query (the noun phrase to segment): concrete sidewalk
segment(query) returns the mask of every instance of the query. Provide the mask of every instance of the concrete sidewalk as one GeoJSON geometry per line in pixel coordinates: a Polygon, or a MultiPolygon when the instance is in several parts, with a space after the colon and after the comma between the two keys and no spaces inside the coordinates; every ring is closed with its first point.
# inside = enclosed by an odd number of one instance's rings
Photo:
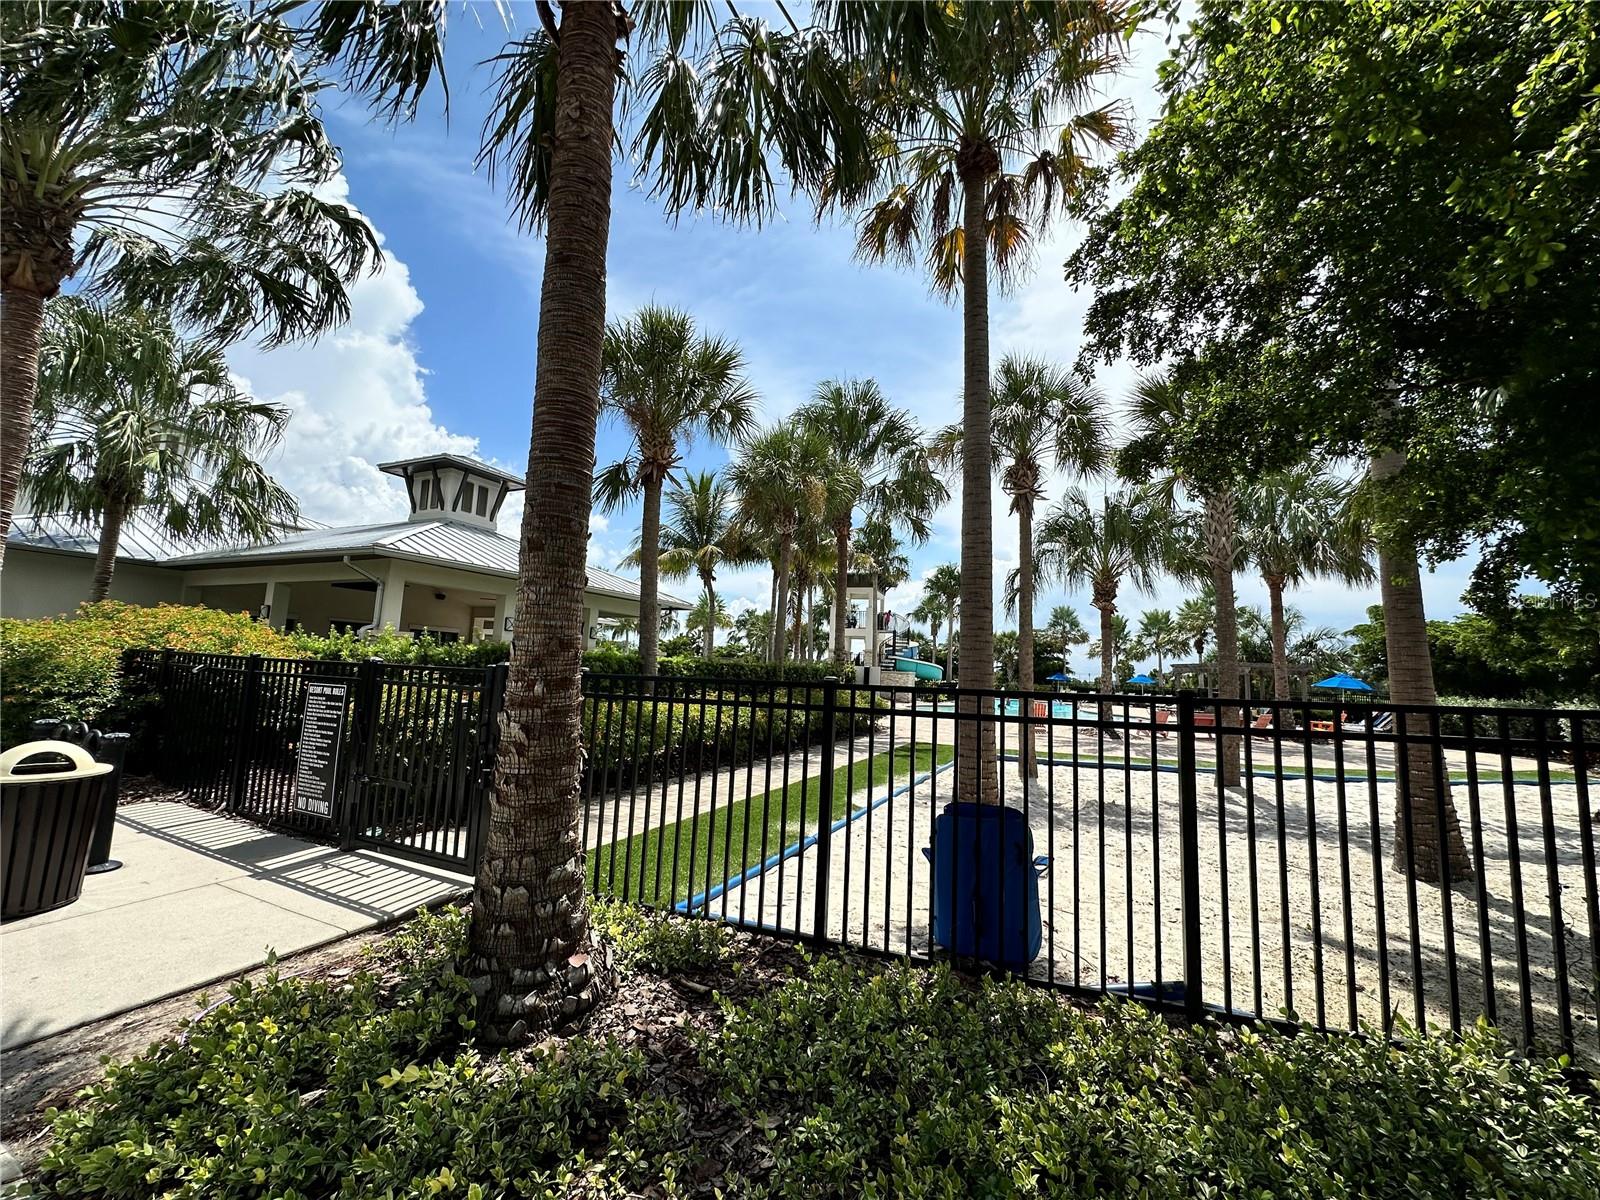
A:
{"type": "Polygon", "coordinates": [[[121,870],[86,878],[81,899],[68,907],[6,924],[0,931],[0,1046],[10,1049],[261,965],[271,949],[282,956],[397,919],[422,906],[468,892],[470,877],[368,851],[344,852],[178,803],[154,802],[125,807],[119,815],[112,854],[126,864],[121,870]]]}

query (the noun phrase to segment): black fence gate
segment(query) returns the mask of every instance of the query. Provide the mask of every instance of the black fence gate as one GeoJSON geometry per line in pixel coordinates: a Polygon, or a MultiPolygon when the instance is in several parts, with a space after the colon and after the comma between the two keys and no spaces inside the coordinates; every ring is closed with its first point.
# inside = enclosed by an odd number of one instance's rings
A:
{"type": "Polygon", "coordinates": [[[262,824],[469,872],[475,869],[482,843],[506,668],[315,661],[168,651],[131,651],[127,663],[128,688],[143,726],[141,765],[199,802],[262,824]],[[309,684],[340,683],[344,708],[326,814],[305,811],[296,804],[296,778],[309,684]]]}

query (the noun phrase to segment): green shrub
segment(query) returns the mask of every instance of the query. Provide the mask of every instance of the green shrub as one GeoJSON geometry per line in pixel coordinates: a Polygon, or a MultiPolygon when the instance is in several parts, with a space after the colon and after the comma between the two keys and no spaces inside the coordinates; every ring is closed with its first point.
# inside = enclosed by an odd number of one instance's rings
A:
{"type": "MultiPolygon", "coordinates": [[[[1600,1126],[1593,1104],[1567,1088],[1551,1065],[1517,1059],[1487,1030],[1393,1045],[1379,1038],[1176,1027],[1139,1006],[1110,1000],[1089,1012],[1016,980],[965,982],[943,967],[871,969],[831,957],[753,1001],[722,1000],[723,1025],[695,1035],[686,1069],[704,1095],[684,1096],[682,1078],[611,1042],[576,1037],[514,1057],[487,1057],[466,1047],[473,1001],[455,966],[464,950],[465,915],[451,913],[417,920],[343,982],[270,977],[231,988],[228,1002],[108,1075],[55,1120],[37,1182],[47,1194],[198,1198],[377,1196],[541,1197],[702,1194],[700,1182],[737,1197],[1328,1197],[1587,1200],[1600,1188],[1600,1126]],[[703,1140],[707,1119],[731,1138],[703,1140]]],[[[632,908],[600,905],[595,922],[640,969],[715,963],[722,945],[699,941],[713,925],[644,917],[632,908]]]]}
{"type": "Polygon", "coordinates": [[[131,648],[172,649],[209,653],[300,656],[293,641],[246,615],[198,607],[170,605],[144,607],[113,601],[82,605],[73,617],[33,620],[0,619],[0,679],[4,682],[0,705],[0,736],[8,745],[28,738],[35,719],[119,723],[123,717],[122,655],[131,648]]]}
{"type": "MultiPolygon", "coordinates": [[[[775,664],[747,659],[661,656],[658,660],[658,676],[704,678],[726,681],[820,683],[829,676],[849,677],[850,670],[829,662],[807,662],[791,661],[775,664]]],[[[599,675],[640,675],[641,659],[637,652],[601,647],[585,652],[582,665],[588,670],[599,675]]]]}
{"type": "Polygon", "coordinates": [[[326,661],[363,661],[376,660],[396,664],[424,664],[470,666],[483,666],[505,661],[509,658],[510,644],[503,641],[441,642],[426,634],[414,637],[389,627],[368,637],[359,637],[353,632],[320,635],[301,633],[289,635],[300,652],[297,656],[326,661]]]}
{"type": "Polygon", "coordinates": [[[634,903],[603,896],[590,898],[591,920],[598,934],[613,946],[619,967],[663,975],[707,970],[726,960],[729,954],[728,928],[713,921],[655,914],[634,903]]]}
{"type": "Polygon", "coordinates": [[[1143,1007],[1113,1000],[1088,1013],[1018,981],[967,983],[944,969],[898,967],[879,973],[825,958],[805,977],[745,1008],[726,1002],[724,1030],[701,1039],[705,1066],[726,1101],[767,1129],[773,1173],[752,1195],[1186,1197],[1592,1197],[1600,1185],[1600,1123],[1591,1104],[1565,1088],[1553,1067],[1519,1060],[1489,1031],[1471,1031],[1459,1042],[1421,1037],[1397,1049],[1378,1037],[1221,1031],[1210,1024],[1176,1028],[1143,1007]]]}

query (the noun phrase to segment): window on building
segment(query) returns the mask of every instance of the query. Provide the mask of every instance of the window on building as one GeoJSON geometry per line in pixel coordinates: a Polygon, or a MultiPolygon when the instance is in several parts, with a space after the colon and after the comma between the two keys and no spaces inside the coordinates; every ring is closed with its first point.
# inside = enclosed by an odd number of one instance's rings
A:
{"type": "Polygon", "coordinates": [[[418,485],[418,509],[424,509],[431,506],[431,479],[423,478],[418,485]]]}
{"type": "Polygon", "coordinates": [[[489,497],[489,488],[486,486],[480,486],[477,490],[476,514],[481,517],[487,516],[489,497]]]}

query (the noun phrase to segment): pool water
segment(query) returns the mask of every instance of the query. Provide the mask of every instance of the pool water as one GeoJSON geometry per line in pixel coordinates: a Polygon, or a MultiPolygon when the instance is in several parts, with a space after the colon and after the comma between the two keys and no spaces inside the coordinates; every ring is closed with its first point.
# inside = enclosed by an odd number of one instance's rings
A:
{"type": "MultiPolygon", "coordinates": [[[[1052,717],[1059,719],[1071,719],[1074,715],[1074,707],[1072,703],[1060,700],[1051,702],[1052,717]]],[[[1020,712],[1020,701],[1016,699],[1009,699],[1005,702],[1004,715],[1009,716],[1018,716],[1020,712]]],[[[942,712],[955,712],[955,704],[951,702],[942,702],[935,706],[936,710],[942,712]]]]}

